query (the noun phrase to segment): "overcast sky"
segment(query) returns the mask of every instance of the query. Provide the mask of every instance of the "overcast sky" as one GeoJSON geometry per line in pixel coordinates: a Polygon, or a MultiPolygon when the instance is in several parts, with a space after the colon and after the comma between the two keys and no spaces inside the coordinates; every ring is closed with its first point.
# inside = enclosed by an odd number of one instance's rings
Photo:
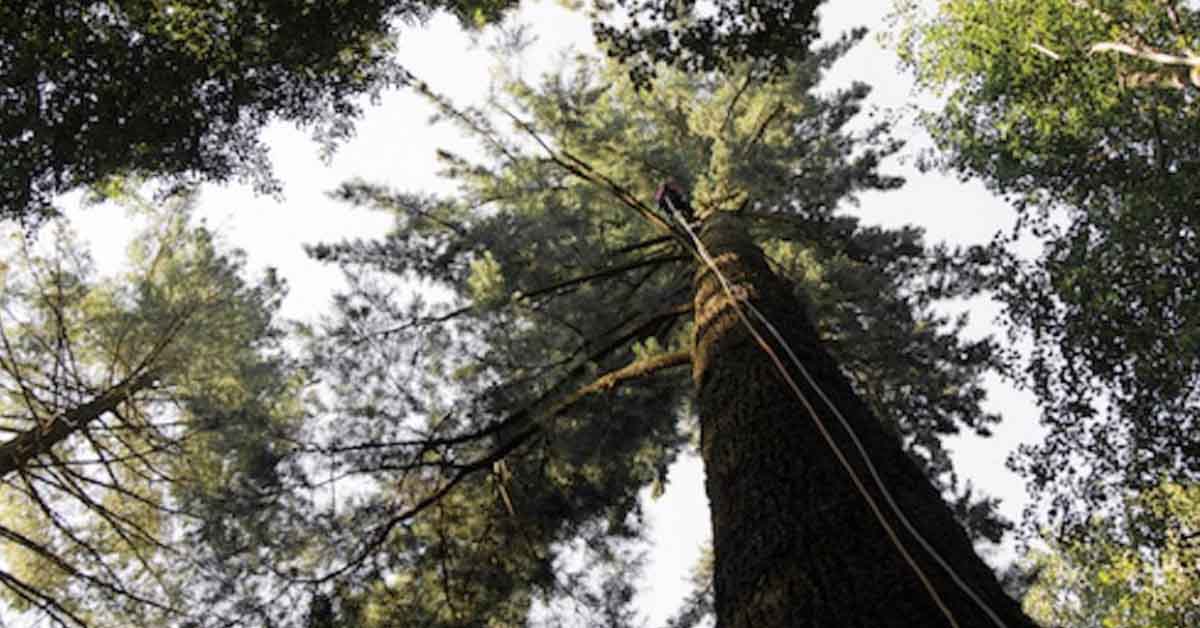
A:
{"type": "MultiPolygon", "coordinates": [[[[252,270],[273,266],[291,284],[284,315],[309,320],[325,309],[330,293],[338,284],[338,272],[306,259],[301,244],[381,235],[391,222],[386,215],[353,209],[328,199],[324,194],[346,179],[358,177],[412,191],[449,192],[451,186],[435,177],[434,150],[440,146],[468,153],[471,145],[449,125],[428,125],[431,108],[413,93],[390,92],[368,111],[354,139],[340,148],[329,163],[320,162],[317,147],[302,130],[277,125],[267,131],[272,161],[285,189],[282,200],[254,195],[246,186],[204,186],[200,213],[232,244],[246,250],[252,270]]],[[[996,231],[1010,227],[1013,212],[977,184],[963,184],[942,175],[916,173],[900,159],[889,164],[890,171],[911,177],[902,191],[865,195],[859,208],[847,208],[868,223],[890,226],[913,224],[926,228],[929,240],[962,244],[987,242],[996,231]]],[[[700,464],[693,458],[675,465],[667,495],[647,504],[656,543],[639,600],[651,626],[659,626],[687,592],[685,579],[709,533],[707,506],[702,489],[700,464]]],[[[449,18],[439,17],[425,28],[410,30],[401,39],[401,63],[436,90],[463,104],[481,101],[491,76],[492,62],[485,37],[477,46],[449,18]]],[[[1020,442],[1034,437],[1034,408],[1029,398],[991,380],[989,408],[1006,418],[991,440],[965,436],[951,441],[959,473],[985,492],[1004,499],[1004,512],[1016,519],[1024,502],[1022,482],[1004,468],[1004,458],[1020,442]]],[[[531,25],[539,40],[518,69],[530,78],[549,68],[559,52],[572,45],[579,50],[593,49],[586,20],[545,0],[526,5],[514,19],[531,25]]],[[[861,79],[875,87],[871,102],[882,107],[900,107],[911,100],[911,84],[898,68],[895,58],[870,37],[838,65],[829,82],[834,86],[861,79]]],[[[80,233],[89,235],[101,270],[118,267],[129,231],[120,209],[100,207],[69,212],[80,233]]],[[[880,28],[890,0],[856,0],[828,3],[822,13],[827,36],[857,25],[880,28]]],[[[972,304],[972,334],[1001,333],[992,328],[997,309],[983,302],[972,304]]],[[[915,147],[923,144],[921,136],[909,129],[915,147]]]]}

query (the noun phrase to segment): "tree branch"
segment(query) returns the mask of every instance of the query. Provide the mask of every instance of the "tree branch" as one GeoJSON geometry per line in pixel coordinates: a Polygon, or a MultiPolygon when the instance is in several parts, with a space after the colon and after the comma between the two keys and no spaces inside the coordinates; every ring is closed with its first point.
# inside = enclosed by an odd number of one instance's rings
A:
{"type": "Polygon", "coordinates": [[[672,226],[659,216],[625,188],[608,177],[598,172],[589,164],[566,151],[559,151],[550,146],[532,126],[515,114],[502,107],[496,107],[507,116],[537,143],[541,146],[551,161],[581,179],[605,188],[615,197],[665,233],[672,234],[676,233],[672,226]]]}
{"type": "Polygon", "coordinates": [[[15,471],[21,469],[32,459],[46,452],[72,435],[86,424],[115,409],[123,402],[152,383],[154,379],[153,372],[144,372],[129,377],[102,395],[87,403],[75,407],[60,414],[43,427],[35,427],[0,445],[0,479],[15,471]]]}
{"type": "MultiPolygon", "coordinates": [[[[456,467],[457,471],[445,484],[410,507],[396,514],[377,529],[368,543],[358,555],[339,568],[323,576],[301,582],[312,583],[324,583],[347,572],[363,562],[385,542],[395,528],[438,502],[465,479],[477,472],[491,469],[493,465],[543,431],[544,421],[565,412],[590,395],[611,389],[628,381],[652,375],[663,370],[689,364],[691,360],[691,351],[678,351],[673,353],[657,355],[609,372],[552,404],[546,411],[538,416],[526,416],[526,427],[488,454],[470,463],[456,467]]],[[[516,415],[498,424],[517,426],[516,415]]],[[[525,413],[525,408],[518,415],[525,413]]]]}
{"type": "Polygon", "coordinates": [[[586,386],[580,388],[565,398],[553,409],[552,414],[560,414],[591,394],[612,389],[628,381],[652,375],[663,370],[691,363],[691,352],[685,350],[655,356],[641,360],[605,374],[586,386]]]}

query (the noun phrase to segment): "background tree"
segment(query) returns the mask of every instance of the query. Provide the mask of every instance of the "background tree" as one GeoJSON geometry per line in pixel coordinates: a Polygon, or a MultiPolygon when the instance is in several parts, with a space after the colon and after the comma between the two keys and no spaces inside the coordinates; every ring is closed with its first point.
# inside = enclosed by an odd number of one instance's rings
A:
{"type": "Polygon", "coordinates": [[[629,67],[631,79],[640,88],[650,87],[658,63],[691,72],[707,72],[730,69],[736,66],[753,67],[761,78],[786,70],[790,63],[803,58],[820,35],[815,12],[824,0],[726,0],[700,5],[694,0],[598,0],[593,2],[593,29],[598,42],[614,57],[629,67]]]}
{"type": "Polygon", "coordinates": [[[1031,235],[1043,248],[1035,260],[1025,262],[1011,256],[997,265],[994,284],[1015,334],[1033,341],[1027,381],[1043,407],[1042,421],[1049,431],[1043,443],[1023,448],[1012,463],[1029,477],[1034,492],[1051,503],[1050,517],[1063,516],[1068,524],[1083,524],[1092,512],[1158,485],[1162,479],[1189,484],[1200,478],[1200,385],[1200,310],[1195,306],[1200,268],[1196,198],[1198,125],[1196,86],[1145,79],[1172,70],[1146,55],[1119,54],[1102,43],[1182,54],[1194,48],[1200,17],[1193,6],[1184,2],[1075,0],[986,2],[957,0],[937,3],[935,13],[922,15],[905,1],[898,46],[922,86],[945,97],[944,107],[923,117],[938,146],[932,163],[981,180],[1012,200],[1019,214],[1018,226],[1001,247],[1031,235]]]}
{"type": "MultiPolygon", "coordinates": [[[[125,177],[157,177],[176,183],[237,180],[252,183],[261,191],[277,190],[259,133],[268,122],[282,120],[311,128],[327,149],[350,134],[364,100],[411,80],[392,52],[403,26],[424,21],[437,10],[449,11],[468,29],[497,21],[517,0],[306,0],[241,2],[116,0],[97,2],[37,0],[0,6],[0,54],[7,61],[0,70],[0,159],[9,169],[0,186],[0,219],[20,219],[33,225],[54,213],[53,196],[84,185],[106,190],[125,177]]],[[[718,2],[715,17],[692,17],[694,3],[654,2],[617,3],[642,19],[630,28],[613,26],[607,3],[594,3],[597,35],[622,59],[677,60],[689,68],[706,70],[748,58],[767,57],[777,69],[788,56],[802,53],[817,35],[812,19],[816,2],[718,2]]],[[[644,61],[634,66],[644,72],[651,65],[644,61]]]]}
{"type": "MultiPolygon", "coordinates": [[[[777,82],[762,84],[750,67],[735,73],[689,74],[664,70],[650,93],[638,92],[621,67],[582,59],[572,72],[547,77],[537,86],[514,81],[486,110],[460,109],[439,98],[444,114],[478,136],[488,157],[477,163],[443,152],[446,173],[462,185],[457,198],[421,197],[354,182],[337,193],[347,200],[396,213],[397,227],[382,240],[316,246],[312,255],[342,264],[352,288],[336,300],[337,315],[315,346],[315,366],[334,394],[328,400],[332,425],[315,451],[332,457],[331,472],[359,478],[373,487],[329,529],[344,563],[326,578],[357,568],[374,577],[370,591],[345,585],[342,609],[363,623],[461,624],[482,613],[502,625],[521,622],[537,598],[563,592],[579,581],[567,571],[574,550],[589,552],[617,575],[629,563],[620,548],[639,531],[637,490],[664,479],[665,469],[696,430],[685,366],[692,362],[692,258],[671,238],[631,211],[668,175],[695,187],[697,201],[734,208],[798,293],[811,293],[813,314],[861,392],[928,475],[947,491],[957,486],[938,436],[966,427],[983,432],[995,418],[980,410],[979,375],[996,362],[991,342],[963,343],[954,336],[959,326],[932,313],[935,300],[970,293],[977,285],[956,251],[923,245],[918,231],[865,229],[836,210],[859,190],[895,188],[900,180],[877,173],[878,161],[897,147],[880,124],[855,133],[848,128],[867,90],[863,85],[823,96],[812,91],[822,71],[851,44],[853,37],[816,53],[777,82]],[[500,132],[497,119],[517,126],[516,137],[500,132]],[[433,299],[413,290],[412,281],[441,295],[433,299]]],[[[626,590],[609,578],[579,603],[614,615],[626,590]]],[[[974,516],[976,530],[995,537],[1001,528],[974,516]]],[[[962,514],[987,514],[987,504],[962,514]]]]}
{"type": "Polygon", "coordinates": [[[495,21],[515,0],[344,0],[239,2],[112,0],[97,2],[39,0],[5,3],[0,9],[0,54],[6,61],[0,69],[0,159],[8,168],[0,188],[0,219],[22,218],[33,223],[53,213],[52,196],[80,186],[104,186],[123,176],[158,176],[174,182],[236,179],[253,182],[261,191],[276,189],[259,132],[271,120],[285,120],[309,127],[326,143],[345,137],[361,108],[362,99],[408,79],[391,53],[400,25],[424,20],[437,9],[451,10],[465,26],[495,21]]]}
{"type": "Polygon", "coordinates": [[[280,475],[281,444],[302,414],[297,402],[298,380],[290,370],[273,317],[284,288],[271,278],[254,284],[245,281],[239,253],[223,251],[208,229],[189,224],[190,199],[184,197],[163,208],[141,205],[146,230],[131,248],[129,268],[122,276],[98,277],[83,246],[63,221],[37,240],[15,228],[8,230],[0,272],[0,457],[0,604],[6,617],[19,610],[61,626],[173,625],[192,617],[224,622],[250,611],[231,609],[255,583],[241,574],[262,561],[255,538],[275,528],[271,523],[285,511],[280,475]]]}
{"type": "Polygon", "coordinates": [[[1125,502],[1128,515],[1122,522],[1096,519],[1088,523],[1094,528],[1091,542],[1050,539],[1049,551],[1038,551],[1027,561],[1037,577],[1024,602],[1027,611],[1048,626],[1109,626],[1150,627],[1195,625],[1200,619],[1200,585],[1194,575],[1200,562],[1200,493],[1196,487],[1165,483],[1125,502]]]}

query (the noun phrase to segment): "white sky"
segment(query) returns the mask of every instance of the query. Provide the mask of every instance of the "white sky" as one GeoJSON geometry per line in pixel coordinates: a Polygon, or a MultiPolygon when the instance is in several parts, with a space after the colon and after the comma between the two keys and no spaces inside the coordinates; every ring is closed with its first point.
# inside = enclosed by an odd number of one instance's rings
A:
{"type": "MultiPolygon", "coordinates": [[[[340,148],[328,165],[319,161],[317,147],[303,131],[276,125],[266,132],[276,173],[284,183],[284,200],[256,196],[245,186],[205,186],[201,198],[201,214],[231,243],[246,250],[252,270],[274,265],[291,286],[283,314],[293,318],[311,318],[323,310],[339,280],[338,271],[307,259],[300,244],[379,235],[391,224],[387,215],[352,209],[327,198],[325,193],[353,176],[413,191],[450,191],[449,185],[435,177],[434,150],[440,146],[467,153],[470,146],[450,125],[428,125],[431,109],[418,95],[391,91],[357,125],[357,137],[340,148]]],[[[888,226],[915,224],[926,228],[929,240],[962,244],[987,242],[996,231],[1010,227],[1013,212],[977,184],[963,184],[947,176],[923,174],[893,162],[889,170],[907,175],[910,183],[898,192],[865,195],[855,212],[866,222],[888,226]]],[[[641,588],[640,604],[651,626],[660,626],[687,592],[685,579],[708,535],[708,516],[699,461],[692,457],[672,467],[670,488],[660,500],[646,502],[655,546],[641,588]]],[[[1003,511],[1016,520],[1026,497],[1019,479],[1004,468],[1004,458],[1020,443],[1036,436],[1035,409],[1029,397],[991,380],[989,407],[1006,418],[990,440],[967,436],[951,440],[959,473],[985,492],[1004,499],[1003,511]]],[[[449,18],[439,17],[425,28],[412,30],[401,37],[401,63],[435,89],[461,105],[482,100],[492,64],[485,45],[474,46],[449,18]]],[[[517,19],[532,25],[539,44],[529,51],[522,71],[530,78],[549,66],[556,53],[570,45],[582,50],[591,48],[591,34],[585,19],[546,0],[525,5],[517,19]]],[[[896,108],[911,99],[911,83],[896,65],[895,57],[870,37],[839,64],[830,80],[834,85],[860,79],[875,87],[871,103],[896,108]]],[[[102,270],[117,267],[130,231],[119,209],[104,206],[69,212],[79,232],[89,237],[102,270]]],[[[855,25],[880,26],[891,0],[830,1],[823,10],[825,33],[835,33],[855,25]]],[[[995,306],[973,302],[971,334],[994,333],[995,306]]]]}

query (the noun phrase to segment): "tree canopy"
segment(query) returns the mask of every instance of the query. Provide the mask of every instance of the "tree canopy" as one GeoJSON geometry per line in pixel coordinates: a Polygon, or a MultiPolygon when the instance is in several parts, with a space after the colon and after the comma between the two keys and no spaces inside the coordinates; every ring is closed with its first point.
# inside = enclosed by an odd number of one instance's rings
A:
{"type": "Polygon", "coordinates": [[[284,119],[313,129],[320,138],[332,142],[348,134],[365,98],[407,79],[392,52],[399,24],[420,21],[439,8],[453,11],[465,25],[492,21],[515,0],[308,0],[232,2],[68,1],[40,0],[0,5],[0,139],[0,159],[8,168],[0,186],[0,219],[20,218],[33,223],[53,213],[52,196],[82,186],[102,186],[124,176],[152,176],[178,182],[239,179],[266,191],[276,188],[259,134],[268,122],[284,119]]]}
{"type": "Polygon", "coordinates": [[[1043,248],[1033,261],[1009,256],[996,265],[994,284],[1015,334],[1033,341],[1027,382],[1037,395],[1049,433],[1044,442],[1024,448],[1014,462],[1031,480],[1036,493],[1054,503],[1052,513],[1081,524],[1091,511],[1119,502],[1125,490],[1141,491],[1157,485],[1164,475],[1182,483],[1200,480],[1200,397],[1200,310],[1196,306],[1200,260],[1197,238],[1197,100],[1189,64],[1176,65],[1150,53],[1191,56],[1200,28],[1200,14],[1185,2],[1081,0],[954,0],[938,3],[933,13],[921,14],[913,3],[901,2],[900,50],[922,86],[945,97],[944,106],[927,112],[924,122],[938,144],[932,163],[981,180],[1014,202],[1020,219],[1007,244],[1031,235],[1043,248]]]}
{"type": "MultiPolygon", "coordinates": [[[[860,117],[868,87],[823,90],[820,77],[863,33],[814,48],[817,2],[593,1],[593,28],[609,60],[575,56],[535,83],[506,75],[484,106],[458,106],[408,74],[391,52],[400,27],[446,9],[471,26],[495,21],[515,0],[321,0],[317,2],[38,2],[0,7],[0,156],[11,168],[0,187],[0,214],[50,231],[12,229],[0,270],[0,606],[66,625],[498,625],[561,624],[569,614],[612,626],[635,625],[632,577],[641,564],[642,490],[662,491],[670,464],[698,440],[694,308],[696,262],[680,231],[648,202],[660,181],[677,180],[702,218],[740,224],[803,309],[859,398],[948,502],[973,540],[997,540],[1008,527],[991,501],[958,479],[942,439],[965,429],[984,436],[1000,418],[983,410],[985,372],[1026,368],[1049,435],[1011,460],[1049,504],[1048,552],[1031,554],[1027,610],[1045,623],[1194,624],[1195,487],[1200,477],[1200,336],[1195,159],[1199,14],[1192,4],[1154,0],[943,0],[929,15],[901,0],[896,42],[921,86],[945,99],[921,118],[937,144],[924,163],[984,181],[1018,208],[1018,225],[987,249],[928,244],[919,229],[866,227],[841,211],[860,194],[902,185],[880,165],[900,148],[889,122],[860,117]],[[438,154],[456,194],[422,195],[364,181],[346,182],[333,195],[395,216],[394,229],[374,239],[312,245],[311,256],[341,267],[348,283],[325,321],[288,337],[275,318],[283,287],[273,276],[251,282],[239,255],[190,219],[189,183],[243,178],[268,191],[275,185],[258,133],[273,119],[300,123],[329,145],[350,134],[364,98],[401,83],[419,91],[480,144],[480,155],[438,154]],[[131,250],[130,272],[118,278],[97,277],[78,238],[52,217],[53,196],[82,185],[135,206],[149,228],[131,250]],[[1013,339],[1031,341],[1028,361],[1015,361],[991,339],[964,341],[965,319],[939,315],[938,304],[989,292],[1002,300],[1013,339]],[[163,177],[168,190],[152,203],[125,194],[139,177],[163,177]],[[1031,259],[1017,253],[1030,236],[1043,248],[1031,259]]],[[[713,609],[711,562],[698,570],[696,592],[670,625],[693,626],[713,609]]]]}
{"type": "MultiPolygon", "coordinates": [[[[498,21],[518,0],[300,0],[251,2],[112,0],[97,2],[38,0],[4,4],[0,15],[0,158],[9,170],[0,185],[0,220],[19,219],[33,226],[54,213],[53,196],[82,186],[104,190],[126,177],[154,177],[179,184],[235,180],[252,183],[262,192],[278,189],[259,133],[271,121],[288,121],[312,130],[328,150],[351,133],[365,98],[411,80],[393,51],[403,25],[423,22],[436,11],[449,11],[465,26],[474,28],[498,21]]],[[[708,70],[750,58],[770,59],[776,69],[790,56],[801,54],[817,36],[813,13],[818,2],[717,2],[715,16],[697,15],[695,2],[617,2],[635,22],[618,26],[610,3],[597,0],[592,5],[596,35],[618,58],[640,61],[632,66],[635,77],[646,77],[655,62],[669,61],[696,70],[708,70]]]]}
{"type": "Polygon", "coordinates": [[[594,20],[593,29],[597,39],[606,49],[608,54],[627,65],[634,84],[640,88],[651,87],[656,65],[667,65],[690,72],[707,72],[730,69],[749,60],[761,78],[787,70],[790,63],[803,58],[820,35],[815,11],[825,0],[727,0],[710,3],[698,3],[692,0],[617,0],[613,2],[592,1],[595,8],[616,6],[623,20],[617,24],[602,13],[594,20]]]}

